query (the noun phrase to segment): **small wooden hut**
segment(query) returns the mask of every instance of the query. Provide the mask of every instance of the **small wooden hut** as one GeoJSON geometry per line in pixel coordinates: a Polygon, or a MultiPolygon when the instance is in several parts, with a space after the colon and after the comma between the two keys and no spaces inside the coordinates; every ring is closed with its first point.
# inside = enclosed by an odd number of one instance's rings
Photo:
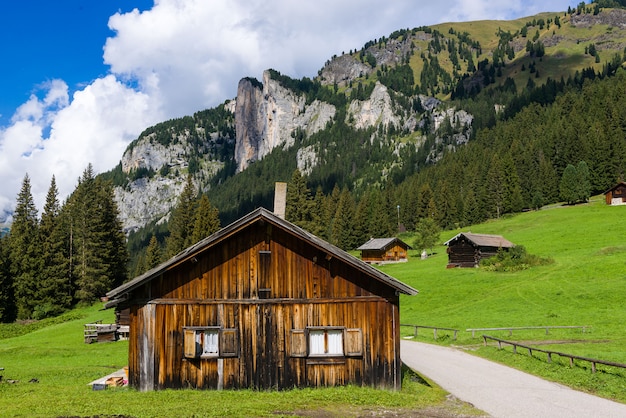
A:
{"type": "Polygon", "coordinates": [[[380,263],[408,261],[408,251],[411,247],[398,238],[393,237],[391,238],[373,238],[356,249],[361,252],[361,260],[367,263],[373,263],[380,264],[380,263]]]}
{"type": "Polygon", "coordinates": [[[415,295],[417,291],[262,208],[254,211],[182,252],[166,262],[108,293],[109,302],[106,306],[128,314],[129,326],[129,385],[143,391],[170,388],[227,389],[279,389],[310,386],[356,385],[395,389],[401,386],[399,311],[399,294],[415,295]]]}
{"type": "Polygon", "coordinates": [[[448,260],[447,268],[460,267],[474,267],[478,266],[481,260],[496,255],[499,249],[507,250],[515,246],[513,243],[498,235],[476,234],[468,232],[458,234],[443,244],[447,246],[448,260]]]}
{"type": "Polygon", "coordinates": [[[626,182],[620,182],[608,190],[604,193],[605,199],[607,205],[626,205],[626,182]]]}

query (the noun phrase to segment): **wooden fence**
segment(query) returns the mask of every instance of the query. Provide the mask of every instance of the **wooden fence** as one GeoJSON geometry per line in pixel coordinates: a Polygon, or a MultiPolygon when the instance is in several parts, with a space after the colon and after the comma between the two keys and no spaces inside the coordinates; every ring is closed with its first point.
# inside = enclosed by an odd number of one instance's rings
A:
{"type": "Polygon", "coordinates": [[[583,334],[591,326],[527,326],[525,327],[511,327],[489,328],[472,328],[465,330],[468,332],[472,331],[472,336],[474,339],[476,331],[509,331],[509,336],[511,336],[514,330],[526,330],[541,329],[545,329],[546,335],[548,335],[550,329],[582,329],[583,334]]]}
{"type": "Polygon", "coordinates": [[[483,335],[484,345],[487,346],[487,340],[497,341],[499,349],[502,349],[502,344],[507,344],[513,346],[513,352],[517,353],[517,347],[528,350],[530,357],[533,352],[540,352],[546,354],[548,363],[552,363],[552,355],[557,355],[561,357],[569,358],[570,367],[574,367],[574,360],[586,361],[592,363],[592,373],[596,373],[596,365],[599,364],[626,369],[626,364],[617,363],[598,359],[594,359],[560,352],[536,348],[510,341],[508,341],[486,335],[483,335]]]}
{"type": "Polygon", "coordinates": [[[456,340],[457,338],[457,334],[460,330],[449,328],[438,327],[428,326],[415,325],[407,324],[400,324],[401,327],[412,327],[414,330],[414,336],[417,337],[418,335],[418,330],[419,328],[426,329],[431,329],[433,330],[433,334],[435,341],[437,338],[437,332],[438,330],[447,331],[451,331],[455,334],[454,335],[453,339],[456,340]]]}

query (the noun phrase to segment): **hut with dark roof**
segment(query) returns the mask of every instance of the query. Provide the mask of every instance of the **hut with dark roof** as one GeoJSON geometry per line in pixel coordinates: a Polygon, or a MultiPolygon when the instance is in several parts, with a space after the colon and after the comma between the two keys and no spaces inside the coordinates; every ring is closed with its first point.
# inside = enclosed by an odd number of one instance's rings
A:
{"type": "Polygon", "coordinates": [[[448,260],[447,268],[460,267],[474,267],[478,266],[481,260],[496,255],[499,250],[508,250],[516,245],[501,236],[497,235],[479,234],[467,232],[457,234],[457,235],[444,243],[447,246],[448,260]]]}
{"type": "Polygon", "coordinates": [[[129,385],[143,391],[172,388],[221,389],[278,389],[343,385],[369,386],[378,388],[399,389],[401,385],[399,314],[400,294],[415,295],[416,290],[264,209],[260,208],[185,250],[159,266],[109,292],[107,306],[129,314],[124,316],[129,323],[129,385]]]}
{"type": "Polygon", "coordinates": [[[626,205],[626,182],[620,182],[604,192],[605,200],[607,205],[626,205]]]}
{"type": "Polygon", "coordinates": [[[392,262],[404,262],[408,261],[408,251],[411,247],[398,238],[392,237],[394,238],[373,238],[356,249],[361,252],[361,260],[367,263],[371,263],[380,264],[392,262]]]}

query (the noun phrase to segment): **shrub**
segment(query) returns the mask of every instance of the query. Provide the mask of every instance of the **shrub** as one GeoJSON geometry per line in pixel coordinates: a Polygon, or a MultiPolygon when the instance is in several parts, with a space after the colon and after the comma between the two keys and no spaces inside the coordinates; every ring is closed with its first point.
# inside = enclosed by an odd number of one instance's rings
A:
{"type": "Polygon", "coordinates": [[[528,254],[524,246],[518,245],[506,251],[500,248],[495,256],[481,261],[481,267],[488,271],[503,271],[508,272],[524,270],[534,266],[551,264],[554,261],[550,258],[543,258],[532,254],[528,254]]]}

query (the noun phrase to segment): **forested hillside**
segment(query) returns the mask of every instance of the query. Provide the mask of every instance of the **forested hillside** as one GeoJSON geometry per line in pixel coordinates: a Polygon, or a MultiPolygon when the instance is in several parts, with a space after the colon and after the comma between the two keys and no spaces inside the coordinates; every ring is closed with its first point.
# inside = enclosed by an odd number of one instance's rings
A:
{"type": "Polygon", "coordinates": [[[559,13],[548,13],[513,21],[455,23],[401,30],[364,44],[362,48],[330,58],[315,78],[294,79],[269,69],[261,82],[250,77],[241,81],[241,96],[220,106],[147,128],[128,148],[117,168],[95,177],[89,168],[66,203],[59,203],[52,183],[48,204],[39,218],[25,178],[11,233],[0,241],[0,319],[46,317],[78,302],[94,300],[111,287],[154,266],[209,233],[260,206],[272,208],[274,182],[289,181],[287,219],[346,250],[354,249],[369,238],[392,235],[401,230],[415,231],[425,218],[446,229],[463,227],[514,212],[537,209],[554,202],[578,203],[624,179],[626,151],[626,13],[617,2],[601,1],[559,13]],[[248,113],[235,111],[250,96],[248,113]],[[255,155],[244,162],[236,159],[248,151],[255,155]],[[258,136],[244,144],[244,131],[258,136]],[[127,232],[128,259],[122,231],[127,232]],[[133,227],[123,227],[132,215],[133,227]]]}
{"type": "MultiPolygon", "coordinates": [[[[420,217],[430,216],[447,229],[562,200],[569,202],[584,201],[590,194],[601,192],[623,176],[623,73],[614,78],[625,59],[626,34],[618,23],[626,21],[626,13],[616,9],[603,9],[597,5],[580,6],[560,14],[544,14],[516,21],[445,24],[399,31],[328,61],[316,79],[295,80],[272,70],[271,78],[310,103],[318,99],[336,106],[337,112],[331,125],[309,136],[302,130],[293,132],[290,146],[279,147],[238,174],[231,165],[224,166],[215,176],[198,183],[199,193],[206,193],[224,225],[259,206],[271,207],[275,181],[290,181],[305,149],[318,163],[299,172],[305,187],[297,187],[307,203],[293,220],[345,249],[357,247],[366,237],[393,234],[399,227],[413,230],[420,217]],[[377,82],[386,87],[396,113],[403,115],[393,122],[367,126],[355,121],[354,106],[373,96],[377,82]],[[560,190],[565,172],[570,177],[583,176],[582,191],[560,190]],[[459,110],[467,111],[472,119],[461,119],[459,110]]],[[[163,244],[169,230],[154,225],[130,234],[131,254],[141,252],[155,233],[163,244]]]]}

